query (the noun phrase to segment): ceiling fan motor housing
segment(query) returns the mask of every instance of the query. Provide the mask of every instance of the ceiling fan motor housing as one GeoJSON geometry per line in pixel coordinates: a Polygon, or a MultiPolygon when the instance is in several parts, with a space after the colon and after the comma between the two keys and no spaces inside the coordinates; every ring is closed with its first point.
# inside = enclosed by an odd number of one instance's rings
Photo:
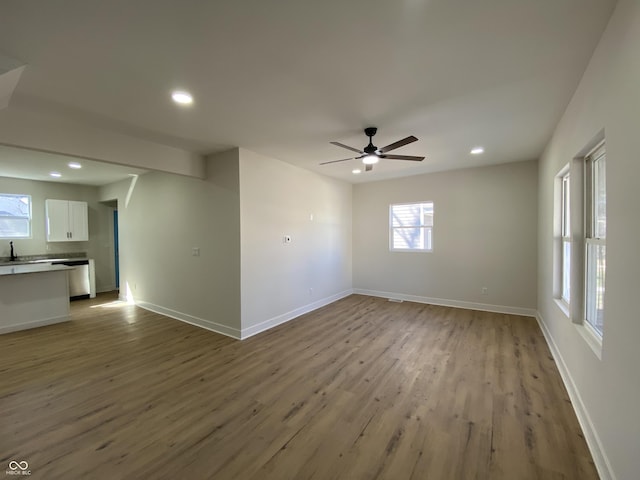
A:
{"type": "Polygon", "coordinates": [[[375,127],[367,127],[369,128],[365,128],[364,133],[368,136],[370,140],[368,145],[362,150],[369,155],[376,155],[377,149],[377,147],[373,145],[372,141],[372,137],[377,133],[377,128],[375,127]]]}

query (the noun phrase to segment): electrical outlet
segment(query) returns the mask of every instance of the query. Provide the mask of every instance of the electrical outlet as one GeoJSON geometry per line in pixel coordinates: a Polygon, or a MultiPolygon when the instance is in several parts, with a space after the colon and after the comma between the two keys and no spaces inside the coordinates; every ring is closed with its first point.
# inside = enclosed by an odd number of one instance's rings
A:
{"type": "Polygon", "coordinates": [[[488,288],[486,287],[482,287],[481,294],[484,295],[488,295],[488,288]]]}
{"type": "Polygon", "coordinates": [[[313,294],[313,288],[309,288],[308,291],[309,291],[309,295],[312,296],[313,294]]]}
{"type": "Polygon", "coordinates": [[[198,247],[193,247],[192,250],[192,256],[200,256],[200,248],[198,247]]]}

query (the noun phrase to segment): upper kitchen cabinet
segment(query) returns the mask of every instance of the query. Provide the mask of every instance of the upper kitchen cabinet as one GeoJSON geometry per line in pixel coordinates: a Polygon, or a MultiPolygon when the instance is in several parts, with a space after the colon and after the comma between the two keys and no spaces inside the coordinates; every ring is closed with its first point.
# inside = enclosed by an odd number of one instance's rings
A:
{"type": "Polygon", "coordinates": [[[47,242],[89,241],[88,226],[88,206],[87,202],[48,199],[45,201],[46,209],[46,222],[47,242]]]}

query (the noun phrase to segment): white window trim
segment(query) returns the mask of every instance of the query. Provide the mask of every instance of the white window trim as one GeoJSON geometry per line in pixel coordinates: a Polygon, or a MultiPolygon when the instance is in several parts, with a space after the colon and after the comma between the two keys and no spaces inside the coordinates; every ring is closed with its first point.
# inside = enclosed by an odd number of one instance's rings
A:
{"type": "Polygon", "coordinates": [[[33,203],[32,196],[28,194],[19,194],[2,192],[1,195],[7,196],[22,197],[27,197],[29,200],[29,210],[28,217],[0,216],[0,218],[4,218],[13,219],[20,218],[28,220],[28,235],[24,236],[0,236],[0,239],[7,240],[18,240],[33,239],[33,224],[32,226],[33,218],[33,203]]]}
{"type": "Polygon", "coordinates": [[[428,226],[415,226],[412,228],[421,228],[426,231],[426,230],[430,230],[431,239],[430,243],[431,249],[419,249],[397,248],[393,248],[393,239],[394,231],[392,210],[394,206],[403,205],[412,205],[431,204],[434,211],[434,218],[435,216],[435,206],[433,201],[420,201],[418,202],[406,202],[390,204],[389,207],[389,252],[432,253],[433,251],[433,244],[434,240],[433,235],[433,231],[434,225],[428,226]]]}
{"type": "MultiPolygon", "coordinates": [[[[583,210],[585,227],[584,232],[583,265],[583,280],[582,284],[583,294],[583,301],[581,319],[580,325],[584,328],[580,331],[591,347],[594,348],[594,343],[597,350],[596,354],[601,358],[603,336],[587,319],[587,306],[588,296],[587,292],[588,278],[588,256],[589,245],[602,245],[606,247],[606,237],[602,238],[594,237],[593,200],[594,192],[593,163],[606,154],[605,140],[603,140],[596,145],[584,158],[585,169],[584,180],[584,208],[583,210]]],[[[605,272],[605,293],[606,291],[606,270],[605,272]]]]}
{"type": "Polygon", "coordinates": [[[571,179],[570,172],[568,169],[561,177],[561,226],[560,267],[560,296],[559,300],[567,306],[568,310],[571,302],[571,253],[569,256],[569,272],[566,272],[569,278],[569,297],[565,298],[564,294],[565,286],[565,273],[564,269],[565,261],[565,251],[564,247],[567,242],[570,247],[570,251],[572,250],[571,209],[571,203],[570,199],[571,189],[571,179]]]}
{"type": "Polygon", "coordinates": [[[602,360],[603,352],[603,340],[592,326],[585,320],[586,304],[586,258],[587,252],[586,241],[589,225],[587,225],[589,204],[587,158],[605,144],[602,136],[601,141],[596,144],[592,143],[592,147],[577,156],[561,169],[555,176],[554,201],[554,273],[553,290],[554,302],[562,314],[571,320],[576,331],[582,338],[598,359],[602,360]],[[562,178],[570,173],[570,197],[569,202],[571,251],[570,268],[571,272],[570,279],[570,305],[562,300],[562,249],[563,245],[562,214],[562,178]]]}
{"type": "Polygon", "coordinates": [[[583,338],[599,360],[602,360],[603,344],[603,340],[598,333],[586,320],[583,324],[574,324],[575,328],[583,338]]]}
{"type": "Polygon", "coordinates": [[[554,298],[554,300],[559,309],[560,309],[566,318],[570,319],[571,317],[570,306],[563,300],[560,298],[554,298]]]}
{"type": "Polygon", "coordinates": [[[567,177],[575,179],[580,177],[581,171],[573,161],[563,166],[555,176],[554,181],[553,252],[553,280],[552,284],[554,301],[563,314],[570,320],[575,321],[574,304],[570,303],[579,295],[575,295],[575,288],[570,291],[569,303],[563,297],[564,280],[563,276],[564,268],[564,241],[568,239],[571,243],[570,268],[570,274],[569,285],[575,285],[574,271],[575,265],[574,256],[576,252],[575,243],[575,214],[580,203],[575,207],[577,190],[573,188],[573,180],[569,189],[569,228],[569,236],[565,237],[564,201],[565,203],[563,180],[567,177]]]}

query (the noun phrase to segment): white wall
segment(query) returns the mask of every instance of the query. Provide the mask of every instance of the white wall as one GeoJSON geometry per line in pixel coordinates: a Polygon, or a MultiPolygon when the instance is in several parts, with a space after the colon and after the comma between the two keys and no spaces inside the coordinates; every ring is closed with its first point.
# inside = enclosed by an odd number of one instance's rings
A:
{"type": "Polygon", "coordinates": [[[640,256],[638,245],[640,234],[639,194],[640,178],[640,139],[638,118],[640,114],[640,3],[635,0],[620,0],[579,86],[540,162],[539,177],[539,218],[538,309],[545,329],[556,351],[558,363],[574,396],[574,404],[580,416],[602,477],[623,480],[637,479],[640,471],[640,459],[638,447],[640,440],[640,376],[637,369],[640,364],[640,324],[637,301],[640,290],[640,256]],[[562,167],[589,145],[604,128],[607,150],[607,257],[604,336],[600,361],[580,333],[580,327],[573,324],[558,307],[553,298],[553,189],[554,177],[562,167]]]}
{"type": "Polygon", "coordinates": [[[235,149],[207,158],[207,180],[200,180],[157,172],[142,175],[136,180],[121,182],[101,188],[100,199],[104,201],[116,199],[118,203],[120,240],[121,294],[129,297],[142,306],[238,338],[245,338],[350,293],[351,285],[351,185],[332,179],[241,149],[235,149]],[[284,246],[282,239],[283,234],[291,235],[293,243],[284,246]],[[200,248],[200,257],[191,256],[193,247],[200,248]]]}
{"type": "Polygon", "coordinates": [[[236,337],[240,337],[240,238],[238,160],[237,149],[212,156],[208,160],[208,179],[202,180],[164,173],[154,172],[140,176],[136,181],[126,181],[103,187],[100,194],[103,201],[116,199],[118,203],[120,252],[120,283],[121,295],[133,298],[135,302],[150,309],[236,337]],[[199,257],[191,255],[193,247],[200,249],[199,257]]]}
{"type": "Polygon", "coordinates": [[[536,303],[537,164],[531,161],[479,168],[460,170],[354,185],[353,227],[354,231],[354,289],[368,293],[392,293],[399,297],[445,304],[526,313],[533,313],[536,303]],[[434,201],[433,253],[389,252],[389,204],[434,201]],[[487,287],[488,295],[482,295],[482,287],[487,287]]]}
{"type": "Polygon", "coordinates": [[[241,237],[242,324],[243,336],[251,335],[348,294],[351,288],[351,204],[352,188],[350,184],[326,177],[240,148],[241,237]],[[286,246],[283,242],[283,235],[290,235],[293,241],[286,246]]]}
{"type": "Polygon", "coordinates": [[[0,110],[0,144],[22,147],[112,163],[128,165],[146,169],[161,171],[202,178],[206,172],[202,156],[188,151],[95,127],[44,111],[38,111],[12,106],[0,110]]]}
{"type": "MultiPolygon", "coordinates": [[[[115,289],[112,222],[113,209],[106,205],[99,203],[97,187],[0,177],[0,193],[30,194],[32,198],[32,239],[13,239],[15,249],[18,255],[64,254],[65,253],[86,252],[89,258],[95,259],[96,283],[97,291],[109,291],[115,289]],[[89,242],[46,242],[45,199],[56,199],[86,201],[88,205],[89,229],[89,242]]],[[[9,239],[1,239],[0,244],[0,257],[8,257],[10,253],[9,239]]]]}

